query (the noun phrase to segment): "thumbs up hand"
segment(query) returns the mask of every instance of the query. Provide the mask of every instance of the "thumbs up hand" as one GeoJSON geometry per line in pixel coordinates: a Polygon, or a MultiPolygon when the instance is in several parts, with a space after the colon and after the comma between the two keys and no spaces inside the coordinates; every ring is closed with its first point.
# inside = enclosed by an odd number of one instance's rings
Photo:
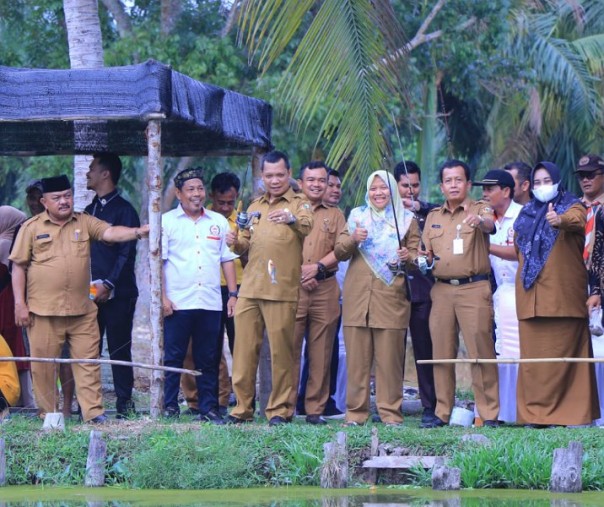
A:
{"type": "Polygon", "coordinates": [[[546,214],[545,217],[549,224],[553,227],[558,227],[561,223],[561,219],[559,215],[554,211],[553,204],[550,202],[548,205],[548,209],[546,214]]]}
{"type": "Polygon", "coordinates": [[[352,234],[352,238],[357,244],[362,242],[366,240],[368,236],[368,230],[364,228],[363,227],[359,221],[358,220],[355,222],[356,226],[352,234]]]}

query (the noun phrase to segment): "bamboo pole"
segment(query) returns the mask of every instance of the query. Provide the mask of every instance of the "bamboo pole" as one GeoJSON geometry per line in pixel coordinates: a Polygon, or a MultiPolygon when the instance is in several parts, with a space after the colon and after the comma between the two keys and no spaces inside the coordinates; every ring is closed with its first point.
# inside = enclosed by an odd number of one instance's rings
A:
{"type": "MultiPolygon", "coordinates": [[[[148,209],[150,229],[149,240],[150,288],[151,362],[155,365],[161,365],[163,354],[163,321],[161,312],[162,280],[161,237],[161,204],[162,182],[161,159],[161,124],[159,120],[150,120],[146,132],[147,136],[148,150],[147,172],[149,189],[149,205],[148,209]]],[[[151,374],[150,391],[150,413],[152,418],[158,418],[161,414],[163,406],[163,376],[161,371],[153,369],[151,374]]]]}
{"type": "Polygon", "coordinates": [[[103,364],[138,367],[138,368],[162,371],[166,371],[184,374],[189,374],[194,376],[198,376],[202,374],[200,371],[159,365],[154,365],[142,363],[117,360],[103,359],[94,359],[54,358],[20,357],[14,357],[0,357],[0,362],[34,362],[47,363],[70,364],[103,364]]]}
{"type": "Polygon", "coordinates": [[[494,364],[511,364],[534,363],[604,363],[604,357],[592,358],[584,358],[564,357],[562,358],[508,358],[494,359],[466,358],[444,359],[420,360],[416,360],[417,364],[494,364]]]}

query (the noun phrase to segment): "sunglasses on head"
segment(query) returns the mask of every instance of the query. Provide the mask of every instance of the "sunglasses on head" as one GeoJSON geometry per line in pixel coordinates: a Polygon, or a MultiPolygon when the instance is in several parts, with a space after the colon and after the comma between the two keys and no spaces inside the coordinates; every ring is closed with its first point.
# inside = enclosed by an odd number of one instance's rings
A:
{"type": "Polygon", "coordinates": [[[577,177],[579,180],[586,179],[591,180],[595,179],[596,176],[604,174],[602,172],[598,171],[589,172],[585,172],[581,171],[576,173],[577,177]]]}

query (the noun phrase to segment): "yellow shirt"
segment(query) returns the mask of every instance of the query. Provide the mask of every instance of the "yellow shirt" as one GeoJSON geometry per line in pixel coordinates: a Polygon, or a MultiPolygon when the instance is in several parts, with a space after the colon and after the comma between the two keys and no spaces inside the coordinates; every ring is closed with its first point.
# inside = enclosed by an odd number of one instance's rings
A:
{"type": "Polygon", "coordinates": [[[259,211],[261,215],[259,219],[254,218],[251,228],[239,231],[235,252],[239,254],[248,251],[248,263],[243,271],[243,277],[239,293],[240,297],[279,301],[297,301],[302,261],[302,252],[304,237],[310,233],[313,223],[311,206],[303,194],[295,194],[291,188],[269,205],[269,196],[266,194],[252,202],[248,209],[248,213],[259,211]],[[288,208],[296,220],[291,224],[270,222],[267,218],[269,211],[288,208]]]}
{"type": "MultiPolygon", "coordinates": [[[[9,405],[12,406],[18,401],[20,394],[20,387],[18,373],[16,365],[14,362],[0,362],[0,389],[9,405]]],[[[13,355],[9,347],[4,338],[0,334],[0,357],[12,357],[13,355]]]]}
{"type": "Polygon", "coordinates": [[[47,212],[43,212],[25,222],[19,231],[10,258],[13,262],[27,267],[27,303],[31,313],[47,316],[73,316],[86,314],[95,310],[95,305],[89,298],[91,276],[90,265],[90,241],[100,240],[110,224],[84,213],[74,213],[69,221],[61,226],[51,222],[47,212]]]}

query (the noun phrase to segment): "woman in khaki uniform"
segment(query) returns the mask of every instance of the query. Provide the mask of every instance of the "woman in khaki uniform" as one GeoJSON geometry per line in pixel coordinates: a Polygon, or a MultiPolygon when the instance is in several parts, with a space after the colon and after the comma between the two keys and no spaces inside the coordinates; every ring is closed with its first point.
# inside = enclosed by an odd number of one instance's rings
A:
{"type": "MultiPolygon", "coordinates": [[[[587,314],[587,272],[583,262],[584,234],[586,215],[584,206],[574,197],[559,188],[560,171],[552,162],[541,162],[532,170],[531,179],[534,198],[525,205],[514,225],[516,233],[516,247],[520,254],[516,282],[516,305],[519,324],[520,358],[559,357],[593,357],[587,314]]],[[[519,369],[517,392],[518,422],[536,427],[589,424],[599,417],[599,405],[593,363],[521,363],[519,369]]]]}
{"type": "Polygon", "coordinates": [[[386,424],[397,425],[402,422],[402,387],[404,356],[404,330],[408,327],[410,315],[410,305],[405,285],[405,273],[393,271],[388,263],[411,265],[416,257],[420,239],[418,227],[411,213],[402,206],[394,177],[385,171],[377,171],[368,176],[366,205],[352,209],[346,229],[340,234],[334,250],[337,260],[351,260],[343,286],[343,321],[347,358],[347,371],[346,422],[351,425],[364,424],[370,416],[370,379],[372,366],[375,365],[377,407],[380,418],[386,424]],[[398,224],[398,235],[394,223],[398,224]]]}

